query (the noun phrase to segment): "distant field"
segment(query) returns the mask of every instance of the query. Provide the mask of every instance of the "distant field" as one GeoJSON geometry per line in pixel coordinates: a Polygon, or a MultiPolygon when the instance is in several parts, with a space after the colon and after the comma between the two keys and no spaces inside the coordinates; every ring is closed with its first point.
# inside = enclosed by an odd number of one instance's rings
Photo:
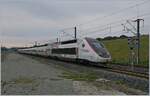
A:
{"type": "MultiPolygon", "coordinates": [[[[106,47],[109,51],[112,57],[112,62],[118,64],[116,63],[123,64],[129,64],[129,50],[128,43],[127,39],[117,39],[115,40],[104,40],[103,43],[104,43],[106,47]]],[[[140,61],[142,62],[140,62],[139,66],[143,66],[148,67],[149,63],[149,36],[147,35],[143,35],[142,37],[141,35],[141,40],[140,55],[140,61]]]]}

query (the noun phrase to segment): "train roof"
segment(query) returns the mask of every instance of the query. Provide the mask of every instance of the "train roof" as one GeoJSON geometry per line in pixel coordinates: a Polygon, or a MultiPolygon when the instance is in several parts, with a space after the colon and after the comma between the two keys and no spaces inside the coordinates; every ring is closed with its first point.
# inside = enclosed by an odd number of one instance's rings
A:
{"type": "MultiPolygon", "coordinates": [[[[54,42],[51,44],[57,44],[58,43],[63,45],[64,44],[65,44],[77,43],[77,41],[79,39],[71,39],[73,40],[69,40],[58,42],[54,42]]],[[[29,47],[23,47],[17,49],[23,49],[34,48],[39,47],[48,46],[48,43],[40,45],[36,45],[29,47]]],[[[88,37],[83,38],[86,39],[90,39],[94,40],[95,39],[88,37]]]]}

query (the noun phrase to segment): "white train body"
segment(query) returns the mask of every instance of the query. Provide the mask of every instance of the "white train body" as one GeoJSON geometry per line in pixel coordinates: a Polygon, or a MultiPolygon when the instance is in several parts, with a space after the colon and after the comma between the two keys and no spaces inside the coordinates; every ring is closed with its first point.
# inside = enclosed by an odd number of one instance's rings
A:
{"type": "Polygon", "coordinates": [[[109,53],[102,43],[94,39],[90,38],[86,38],[82,39],[77,39],[65,41],[52,43],[50,44],[41,45],[32,47],[22,48],[23,49],[18,49],[18,52],[28,54],[44,56],[51,57],[56,57],[60,59],[75,60],[84,60],[92,62],[106,62],[111,60],[111,57],[109,53]]]}

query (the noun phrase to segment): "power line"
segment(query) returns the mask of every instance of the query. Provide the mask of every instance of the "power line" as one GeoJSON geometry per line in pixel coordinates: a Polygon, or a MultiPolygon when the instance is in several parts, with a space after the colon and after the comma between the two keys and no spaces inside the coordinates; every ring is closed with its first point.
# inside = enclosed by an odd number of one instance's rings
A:
{"type": "MultiPolygon", "coordinates": [[[[99,17],[95,19],[91,20],[88,21],[84,23],[78,24],[75,26],[80,26],[85,24],[89,24],[88,23],[96,20],[101,18],[105,18],[116,14],[128,9],[133,8],[146,3],[150,1],[150,0],[144,0],[146,1],[136,4],[135,4],[129,7],[122,9],[118,11],[113,12],[108,15],[106,15],[103,17],[99,17]]],[[[65,30],[72,29],[75,27],[67,27],[69,28],[60,29],[60,31],[64,30],[63,31],[65,30]]]]}
{"type": "MultiPolygon", "coordinates": [[[[122,32],[122,34],[127,33],[122,31],[122,30],[118,30],[110,33],[113,33],[113,35],[118,34],[122,35],[121,34],[122,32]],[[115,33],[114,34],[114,32],[115,32],[115,33]]],[[[98,37],[102,37],[97,35],[103,35],[103,37],[107,37],[105,36],[111,34],[108,32],[104,34],[100,34],[100,33],[89,35],[91,36],[96,35],[98,37]]]]}
{"type": "Polygon", "coordinates": [[[146,0],[146,1],[136,4],[126,8],[120,10],[115,12],[110,13],[109,15],[105,15],[104,17],[99,17],[95,19],[88,21],[84,23],[79,24],[76,26],[86,25],[84,24],[89,24],[89,22],[92,22],[96,20],[101,18],[105,18],[119,13],[124,11],[125,10],[136,7],[140,5],[144,4],[150,1],[150,0],[146,0]]]}
{"type": "MultiPolygon", "coordinates": [[[[105,24],[106,25],[97,26],[90,28],[86,29],[80,32],[84,32],[84,31],[96,28],[104,27],[110,25],[114,24],[121,23],[122,20],[122,22],[130,19],[135,19],[136,17],[134,15],[134,17],[123,19],[109,23],[105,24]]],[[[146,16],[150,15],[150,13],[145,13],[139,16],[140,17],[146,16]]]]}
{"type": "MultiPolygon", "coordinates": [[[[91,34],[92,32],[92,34],[98,32],[103,31],[109,29],[110,29],[109,27],[105,27],[107,28],[102,28],[97,30],[88,32],[81,35],[91,34]]],[[[115,25],[115,26],[111,26],[111,28],[112,30],[112,28],[116,28],[121,26],[115,25]]],[[[121,25],[120,23],[119,25],[121,25]]]]}
{"type": "MultiPolygon", "coordinates": [[[[117,14],[124,11],[125,10],[139,6],[148,2],[150,1],[148,0],[144,0],[146,1],[136,4],[135,4],[129,7],[119,10],[115,12],[110,13],[110,14],[103,17],[104,18],[117,14]]],[[[96,19],[91,20],[81,24],[76,25],[79,26],[83,25],[87,23],[89,24],[89,22],[92,22],[100,18],[96,18],[96,19]]],[[[119,23],[119,22],[123,20],[119,20],[119,21],[112,22],[108,24],[102,26],[106,26],[119,23]]],[[[74,27],[69,27],[67,28],[61,29],[61,31],[65,32],[65,30],[74,29],[74,27]]],[[[97,26],[93,28],[89,28],[83,31],[80,32],[83,32],[87,30],[92,29],[99,27],[103,27],[101,26],[97,26]]],[[[106,29],[108,28],[104,28],[102,29],[106,29]]],[[[147,13],[147,15],[148,15],[148,14],[147,13]]],[[[135,18],[135,17],[134,16],[134,18],[135,18]]],[[[124,20],[125,20],[125,19],[124,18],[124,20]]],[[[92,30],[92,32],[93,32],[93,31],[92,30]]],[[[94,30],[94,32],[95,32],[95,31],[94,30]]],[[[87,33],[86,32],[86,34],[87,34],[87,33]]],[[[71,37],[72,37],[72,36],[71,35],[71,37]]]]}
{"type": "MultiPolygon", "coordinates": [[[[101,26],[97,26],[93,28],[94,27],[90,28],[89,28],[85,30],[80,32],[85,32],[85,31],[90,29],[101,28],[99,29],[94,31],[90,31],[83,34],[81,35],[85,35],[98,32],[100,31],[104,31],[105,30],[110,29],[109,27],[108,29],[108,25],[110,25],[120,23],[120,25],[123,21],[136,18],[134,15],[134,17],[126,19],[122,19],[117,21],[106,24],[101,26]],[[104,26],[105,28],[103,28],[104,26]],[[121,23],[121,21],[122,21],[122,22],[121,23]],[[89,32],[90,32],[90,33],[89,34],[89,32]],[[105,27],[105,26],[106,26],[106,27],[105,27]]],[[[74,29],[74,27],[68,27],[70,28],[65,28],[61,31],[68,36],[71,36],[73,39],[74,36],[70,34],[69,34],[66,32],[64,31],[67,30],[74,29]]],[[[150,13],[145,13],[139,16],[142,17],[149,16],[150,14],[150,13]]],[[[113,27],[112,25],[111,28],[113,28],[117,27],[118,26],[113,27]]],[[[118,27],[120,27],[119,25],[118,27]]]]}
{"type": "MultiPolygon", "coordinates": [[[[104,30],[110,29],[110,27],[108,28],[108,25],[117,24],[117,23],[120,23],[121,24],[121,22],[120,21],[122,21],[122,20],[116,21],[105,25],[103,25],[105,28],[102,27],[102,26],[97,26],[93,28],[89,28],[85,30],[80,32],[83,32],[90,29],[93,29],[98,27],[98,28],[101,28],[101,29],[99,29],[95,31],[89,31],[91,33],[91,32],[98,32],[98,31],[103,31],[104,30]],[[106,27],[105,26],[106,26],[106,27]],[[101,27],[102,27],[102,28],[101,27]]],[[[140,17],[144,17],[144,16],[147,16],[150,15],[150,13],[144,13],[144,14],[142,14],[140,17]]],[[[132,18],[130,18],[130,19],[133,19],[137,17],[132,17],[132,18]]],[[[86,32],[85,34],[88,34],[88,32],[86,32]]],[[[111,28],[115,28],[111,26],[111,28]]],[[[127,20],[129,20],[129,18],[127,20]]],[[[84,35],[83,33],[82,35],[84,35]]],[[[124,20],[125,20],[125,19],[124,20]]]]}
{"type": "Polygon", "coordinates": [[[120,21],[117,21],[103,25],[90,28],[86,29],[80,32],[85,32],[87,30],[98,28],[108,27],[107,26],[109,25],[116,24],[120,22],[122,20],[118,20],[120,21]]]}

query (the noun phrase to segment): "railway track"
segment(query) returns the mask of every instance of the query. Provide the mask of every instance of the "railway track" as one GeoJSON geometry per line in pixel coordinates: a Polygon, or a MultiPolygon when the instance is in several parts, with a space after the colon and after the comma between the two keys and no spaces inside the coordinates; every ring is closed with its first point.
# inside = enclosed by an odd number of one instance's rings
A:
{"type": "MultiPolygon", "coordinates": [[[[103,68],[105,70],[118,73],[123,74],[124,74],[137,77],[142,78],[149,79],[149,68],[137,67],[135,65],[133,69],[130,65],[124,65],[110,64],[99,64],[91,62],[90,63],[86,62],[81,62],[83,63],[77,63],[81,65],[85,65],[86,64],[86,66],[99,68],[103,68]],[[85,63],[85,64],[81,64],[84,63],[85,63]]],[[[75,61],[74,63],[76,63],[75,61]]]]}
{"type": "MultiPolygon", "coordinates": [[[[118,73],[129,75],[138,77],[142,78],[149,79],[149,69],[148,68],[134,67],[134,69],[131,68],[131,66],[123,65],[118,65],[110,64],[106,66],[103,66],[105,69],[106,70],[118,73]]],[[[99,65],[98,67],[100,67],[99,65]]]]}
{"type": "MultiPolygon", "coordinates": [[[[99,64],[91,62],[78,62],[74,61],[62,60],[61,58],[61,60],[57,58],[58,61],[59,60],[60,61],[73,63],[76,64],[77,64],[77,63],[81,65],[85,65],[85,64],[82,63],[86,63],[86,67],[87,66],[100,68],[104,68],[105,70],[114,72],[124,74],[138,77],[142,78],[149,79],[149,69],[148,68],[134,67],[134,69],[131,68],[131,66],[124,65],[110,64],[99,64]]],[[[56,60],[55,58],[50,58],[55,60],[56,60]]],[[[44,56],[39,56],[42,57],[44,56]]],[[[26,55],[28,55],[27,53],[26,55]]],[[[35,56],[34,54],[33,56],[35,56]]]]}
{"type": "Polygon", "coordinates": [[[138,77],[142,78],[149,79],[149,75],[147,74],[142,73],[138,73],[133,71],[122,70],[118,69],[109,68],[106,70],[119,73],[124,74],[125,74],[138,77]]]}

